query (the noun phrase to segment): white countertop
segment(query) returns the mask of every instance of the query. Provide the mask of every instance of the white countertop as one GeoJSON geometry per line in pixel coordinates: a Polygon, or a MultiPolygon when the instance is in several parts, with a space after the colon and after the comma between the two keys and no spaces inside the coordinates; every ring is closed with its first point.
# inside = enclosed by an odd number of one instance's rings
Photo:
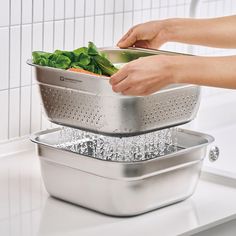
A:
{"type": "Polygon", "coordinates": [[[39,165],[36,155],[32,151],[28,151],[13,155],[0,158],[0,235],[14,235],[31,236],[35,235],[44,236],[76,236],[81,235],[86,236],[109,235],[133,235],[137,236],[142,235],[163,235],[167,236],[172,235],[188,235],[227,221],[236,218],[236,181],[231,182],[231,186],[226,186],[216,182],[211,182],[202,178],[197,187],[195,194],[189,199],[177,204],[135,217],[123,218],[112,217],[104,215],[49,197],[43,186],[40,174],[39,165]]]}

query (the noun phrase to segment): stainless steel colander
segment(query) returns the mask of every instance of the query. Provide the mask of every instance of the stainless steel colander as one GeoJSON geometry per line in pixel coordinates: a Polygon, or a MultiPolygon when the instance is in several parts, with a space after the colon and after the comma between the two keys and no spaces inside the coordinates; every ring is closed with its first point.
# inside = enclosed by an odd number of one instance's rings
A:
{"type": "MultiPolygon", "coordinates": [[[[180,85],[180,84],[169,86],[149,96],[143,97],[135,96],[126,96],[114,93],[109,83],[109,78],[104,76],[101,77],[63,70],[35,65],[29,59],[28,64],[34,66],[44,109],[46,115],[51,122],[80,129],[108,135],[119,136],[130,136],[187,123],[195,117],[198,110],[200,99],[200,87],[193,85],[180,85]]],[[[103,51],[113,63],[125,63],[141,57],[153,55],[160,55],[162,54],[175,56],[180,54],[157,50],[105,48],[103,51]]]]}

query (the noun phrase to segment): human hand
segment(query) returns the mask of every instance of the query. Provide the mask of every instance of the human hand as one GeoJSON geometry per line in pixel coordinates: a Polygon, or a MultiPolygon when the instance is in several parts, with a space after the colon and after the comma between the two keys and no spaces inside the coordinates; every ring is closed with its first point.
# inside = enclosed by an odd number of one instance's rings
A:
{"type": "Polygon", "coordinates": [[[120,40],[117,45],[118,47],[125,48],[133,46],[137,47],[146,48],[158,48],[163,44],[168,41],[167,38],[167,34],[166,30],[167,20],[162,20],[164,21],[152,21],[140,24],[137,25],[131,28],[120,40]]]}
{"type": "Polygon", "coordinates": [[[118,72],[111,76],[110,83],[114,92],[121,93],[125,95],[142,96],[151,94],[157,91],[161,88],[175,82],[173,74],[174,75],[171,63],[173,56],[159,55],[144,57],[130,62],[120,69],[118,72]]]}

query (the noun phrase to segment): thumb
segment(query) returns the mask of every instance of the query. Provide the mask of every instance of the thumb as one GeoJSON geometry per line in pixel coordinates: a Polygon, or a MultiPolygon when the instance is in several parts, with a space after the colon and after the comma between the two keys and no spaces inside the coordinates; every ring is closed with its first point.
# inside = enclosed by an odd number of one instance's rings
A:
{"type": "Polygon", "coordinates": [[[124,35],[122,39],[118,42],[117,46],[121,48],[125,48],[130,47],[134,45],[135,45],[135,44],[137,40],[137,35],[135,31],[134,30],[130,30],[126,35],[124,35]]]}

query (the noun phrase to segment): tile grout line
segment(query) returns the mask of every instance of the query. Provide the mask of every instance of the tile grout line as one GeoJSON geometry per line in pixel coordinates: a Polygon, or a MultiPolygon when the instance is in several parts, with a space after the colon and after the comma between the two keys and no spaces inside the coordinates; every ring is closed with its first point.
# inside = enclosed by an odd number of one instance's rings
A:
{"type": "Polygon", "coordinates": [[[114,38],[115,28],[114,30],[115,26],[115,0],[113,0],[113,10],[112,17],[113,15],[112,29],[112,43],[114,46],[114,38]]]}
{"type": "MultiPolygon", "coordinates": [[[[151,8],[145,8],[143,9],[138,9],[128,10],[124,12],[126,13],[139,12],[147,10],[151,10],[151,8]]],[[[97,14],[94,16],[101,16],[106,15],[121,14],[122,12],[123,11],[119,11],[115,12],[109,12],[102,14],[97,14]]],[[[67,17],[69,18],[65,18],[55,19],[55,22],[64,21],[69,21],[74,20],[74,17],[67,17]]],[[[53,22],[53,18],[52,20],[45,20],[44,22],[42,21],[36,21],[32,24],[40,24],[53,22]]],[[[75,18],[78,19],[87,17],[93,17],[94,15],[89,14],[87,15],[84,14],[83,16],[79,16],[75,18]]],[[[23,26],[31,25],[32,23],[32,22],[28,22],[30,23],[22,23],[22,27],[23,26]]],[[[9,27],[18,27],[21,25],[19,24],[13,24],[9,27]]],[[[156,10],[164,8],[167,8],[162,6],[163,7],[155,7],[152,9],[156,10]]],[[[178,6],[184,6],[187,4],[183,3],[181,4],[176,4],[176,8],[178,6]]],[[[0,30],[2,28],[8,28],[9,26],[7,25],[2,25],[4,26],[0,26],[0,30]]],[[[133,3],[134,0],[132,0],[133,3]]]]}
{"type": "Polygon", "coordinates": [[[86,29],[85,31],[86,21],[86,15],[85,17],[86,13],[85,15],[86,11],[86,0],[83,0],[84,4],[84,16],[81,18],[84,18],[83,27],[83,44],[85,44],[85,37],[86,29]]]}
{"type": "Polygon", "coordinates": [[[94,14],[93,19],[93,42],[95,42],[95,28],[96,22],[95,24],[96,18],[95,14],[96,16],[96,0],[93,1],[94,5],[94,10],[93,14],[94,12],[93,16],[94,14]]]}
{"type": "Polygon", "coordinates": [[[22,85],[21,87],[22,79],[22,25],[23,13],[22,15],[23,9],[23,1],[21,0],[21,8],[20,6],[21,10],[20,23],[20,63],[19,80],[19,86],[20,84],[19,89],[19,117],[18,126],[19,124],[18,136],[21,136],[21,116],[22,111],[21,107],[22,103],[21,105],[22,99],[21,100],[22,90],[22,85]]]}
{"type": "Polygon", "coordinates": [[[55,1],[57,0],[53,0],[53,46],[52,44],[53,48],[53,52],[55,49],[55,1]]]}
{"type": "Polygon", "coordinates": [[[73,11],[74,15],[73,22],[74,22],[73,29],[73,50],[75,47],[75,39],[76,25],[76,13],[77,3],[76,5],[77,1],[75,0],[74,0],[74,13],[73,11]]]}
{"type": "MultiPolygon", "coordinates": [[[[29,133],[33,132],[32,131],[32,94],[33,90],[32,92],[33,80],[33,69],[32,67],[30,68],[31,72],[30,85],[30,118],[29,133]]],[[[31,21],[32,19],[31,28],[31,53],[33,50],[33,33],[34,29],[33,18],[34,4],[34,0],[32,0],[31,13],[31,21]]]]}
{"type": "Polygon", "coordinates": [[[64,11],[63,12],[64,16],[63,23],[63,50],[65,50],[66,44],[66,18],[65,20],[66,16],[66,7],[65,0],[63,1],[63,5],[64,11]]]}
{"type": "Polygon", "coordinates": [[[105,15],[106,17],[105,13],[106,5],[106,0],[102,1],[104,2],[103,7],[103,15],[101,14],[103,17],[103,33],[102,31],[103,34],[102,36],[103,48],[105,44],[104,45],[105,37],[105,15]]]}
{"type": "MultiPolygon", "coordinates": [[[[43,13],[42,18],[43,21],[42,26],[42,51],[44,51],[45,43],[44,37],[45,31],[45,0],[43,0],[43,4],[42,9],[43,12],[41,13],[43,13]]],[[[40,106],[40,131],[42,128],[42,123],[43,119],[42,115],[43,116],[42,112],[43,110],[41,104],[40,106]]]]}
{"type": "Polygon", "coordinates": [[[10,85],[11,69],[11,6],[12,4],[11,0],[9,0],[9,30],[8,34],[9,32],[8,38],[9,36],[9,43],[8,54],[9,56],[8,61],[8,125],[7,130],[8,128],[7,138],[10,139],[10,114],[11,116],[10,111],[10,92],[11,90],[9,88],[11,87],[10,85]]]}

